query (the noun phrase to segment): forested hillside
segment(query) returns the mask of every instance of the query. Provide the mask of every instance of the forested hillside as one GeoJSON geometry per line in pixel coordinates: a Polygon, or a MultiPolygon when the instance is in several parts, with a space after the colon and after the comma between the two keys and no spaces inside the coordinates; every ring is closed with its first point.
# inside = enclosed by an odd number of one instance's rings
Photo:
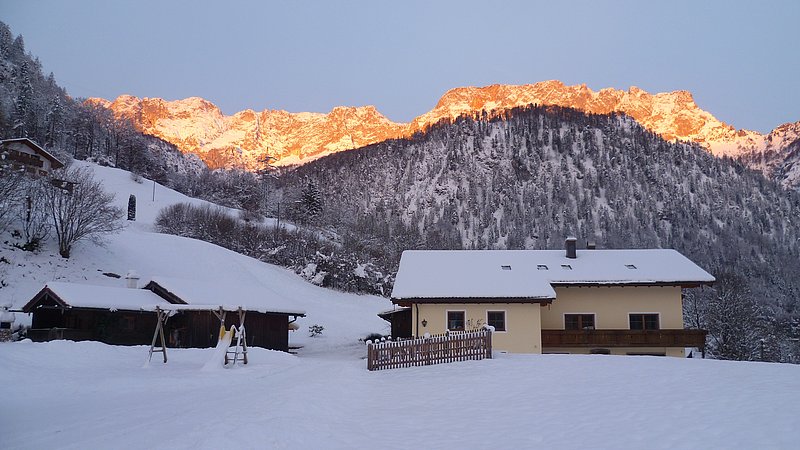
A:
{"type": "Polygon", "coordinates": [[[788,337],[798,312],[797,298],[800,291],[800,231],[800,196],[731,159],[715,157],[694,144],[666,142],[624,115],[589,115],[570,109],[531,106],[492,119],[459,119],[451,124],[440,125],[410,140],[396,140],[337,154],[303,166],[279,179],[286,192],[300,192],[310,184],[317,186],[324,201],[323,211],[314,219],[318,225],[330,227],[355,238],[348,241],[374,256],[380,266],[394,266],[402,250],[410,248],[541,249],[560,248],[568,235],[597,242],[599,248],[674,247],[713,273],[742,277],[752,299],[788,337]]]}

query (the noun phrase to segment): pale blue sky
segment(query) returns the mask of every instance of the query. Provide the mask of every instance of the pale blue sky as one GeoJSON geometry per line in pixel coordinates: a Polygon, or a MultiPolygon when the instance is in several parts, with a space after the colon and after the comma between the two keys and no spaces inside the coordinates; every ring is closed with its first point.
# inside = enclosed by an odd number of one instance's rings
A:
{"type": "Polygon", "coordinates": [[[333,106],[373,104],[393,121],[406,121],[431,109],[447,88],[498,83],[523,84],[556,78],[568,84],[585,83],[594,90],[606,87],[625,89],[634,85],[651,92],[690,90],[699,106],[736,127],[767,131],[782,123],[800,121],[800,38],[796,28],[800,17],[800,1],[566,1],[562,2],[506,1],[491,5],[486,1],[317,1],[108,1],[0,0],[0,19],[24,37],[27,47],[72,95],[114,98],[121,94],[172,99],[199,96],[216,103],[227,115],[245,108],[328,112],[333,106]]]}

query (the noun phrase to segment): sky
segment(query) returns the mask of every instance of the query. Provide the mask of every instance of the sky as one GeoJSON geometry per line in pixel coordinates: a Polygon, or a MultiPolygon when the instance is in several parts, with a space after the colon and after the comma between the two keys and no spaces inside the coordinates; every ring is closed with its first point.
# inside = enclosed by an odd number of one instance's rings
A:
{"type": "Polygon", "coordinates": [[[556,78],[569,85],[585,83],[590,89],[639,87],[651,93],[689,90],[699,106],[732,126],[766,132],[783,123],[800,121],[800,35],[796,31],[800,1],[778,1],[503,1],[494,6],[485,1],[213,1],[0,0],[0,19],[24,37],[26,47],[72,96],[114,98],[122,94],[174,100],[198,95],[214,103],[227,115],[243,109],[327,112],[339,105],[357,106],[371,104],[393,121],[405,122],[430,110],[447,90],[455,87],[532,83],[556,78]]]}

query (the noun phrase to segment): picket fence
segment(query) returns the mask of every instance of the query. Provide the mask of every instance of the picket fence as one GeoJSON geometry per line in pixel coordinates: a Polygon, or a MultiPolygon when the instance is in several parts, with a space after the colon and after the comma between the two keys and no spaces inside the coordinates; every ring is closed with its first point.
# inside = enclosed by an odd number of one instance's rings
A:
{"type": "Polygon", "coordinates": [[[446,334],[408,340],[371,343],[367,345],[367,367],[369,371],[397,368],[428,365],[470,360],[479,360],[492,357],[492,333],[488,330],[475,330],[462,332],[453,332],[446,334]]]}

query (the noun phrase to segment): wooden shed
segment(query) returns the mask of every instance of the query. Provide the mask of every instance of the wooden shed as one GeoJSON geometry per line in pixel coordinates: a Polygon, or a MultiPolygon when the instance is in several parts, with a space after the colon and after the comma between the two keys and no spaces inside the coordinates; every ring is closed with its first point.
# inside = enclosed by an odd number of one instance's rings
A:
{"type": "Polygon", "coordinates": [[[35,341],[65,339],[78,341],[90,340],[119,345],[150,345],[157,322],[156,306],[171,313],[164,328],[169,347],[190,348],[206,348],[216,346],[222,317],[226,326],[239,325],[239,314],[226,314],[240,309],[244,312],[248,346],[284,351],[288,351],[289,324],[298,318],[305,316],[305,312],[268,307],[266,302],[247,308],[233,298],[219,296],[216,288],[196,284],[192,281],[159,279],[150,282],[142,289],[108,287],[56,282],[49,283],[22,308],[22,312],[33,313],[32,326],[27,336],[35,341]],[[210,302],[211,297],[218,302],[210,302]]]}
{"type": "MultiPolygon", "coordinates": [[[[240,307],[246,312],[247,345],[283,351],[288,351],[289,324],[299,317],[304,317],[306,312],[296,309],[288,308],[285,300],[282,304],[280,299],[271,299],[263,291],[245,286],[239,286],[233,291],[226,285],[188,280],[159,277],[154,278],[145,285],[144,289],[151,291],[172,304],[189,306],[179,308],[177,313],[167,322],[166,331],[172,344],[179,347],[210,347],[216,345],[220,325],[220,321],[214,311],[220,309],[224,312],[234,312],[240,307]]],[[[228,313],[225,317],[225,326],[238,325],[238,315],[228,313]]]]}
{"type": "Polygon", "coordinates": [[[382,312],[378,314],[379,317],[391,323],[391,336],[394,338],[409,338],[413,335],[412,324],[412,312],[410,308],[406,307],[396,307],[394,309],[382,312]]]}
{"type": "Polygon", "coordinates": [[[75,284],[71,283],[50,282],[21,308],[23,312],[33,314],[31,329],[28,332],[28,337],[35,341],[45,341],[57,339],[64,339],[78,341],[90,340],[119,345],[142,345],[150,343],[158,319],[153,309],[156,304],[169,305],[166,301],[149,291],[138,289],[129,289],[75,284]]]}

